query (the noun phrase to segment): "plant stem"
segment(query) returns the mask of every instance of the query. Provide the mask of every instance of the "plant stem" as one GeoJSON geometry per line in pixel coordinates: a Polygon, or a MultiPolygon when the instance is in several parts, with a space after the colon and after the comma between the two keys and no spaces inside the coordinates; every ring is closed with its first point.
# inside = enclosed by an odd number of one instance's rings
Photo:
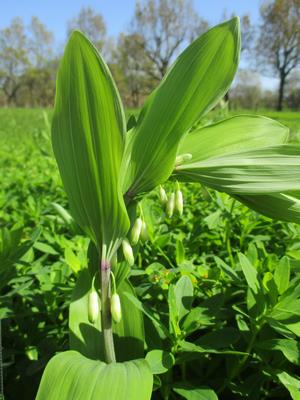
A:
{"type": "Polygon", "coordinates": [[[102,323],[102,329],[104,341],[105,357],[107,363],[111,363],[116,362],[115,352],[114,345],[112,327],[112,318],[110,310],[110,294],[111,290],[110,285],[110,281],[111,265],[109,261],[101,259],[101,303],[102,309],[101,313],[102,323]]]}
{"type": "Polygon", "coordinates": [[[230,236],[232,226],[231,221],[232,223],[232,215],[236,201],[233,198],[231,205],[229,213],[229,217],[226,222],[225,233],[225,242],[228,254],[230,261],[231,267],[234,268],[234,260],[231,247],[230,236]]]}

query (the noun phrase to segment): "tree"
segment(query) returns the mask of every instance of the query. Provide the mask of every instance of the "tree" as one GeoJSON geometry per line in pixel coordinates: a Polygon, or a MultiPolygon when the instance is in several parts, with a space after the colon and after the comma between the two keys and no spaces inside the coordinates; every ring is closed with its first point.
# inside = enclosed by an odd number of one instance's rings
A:
{"type": "Polygon", "coordinates": [[[291,74],[287,82],[286,89],[287,94],[286,98],[287,106],[291,109],[295,110],[299,110],[300,106],[300,70],[294,70],[291,74]]]}
{"type": "Polygon", "coordinates": [[[21,77],[29,65],[28,42],[26,37],[24,24],[20,18],[14,18],[11,23],[10,26],[0,31],[0,84],[8,104],[12,104],[16,102],[17,93],[24,83],[21,77]]]}
{"type": "Polygon", "coordinates": [[[53,43],[53,36],[37,17],[32,17],[30,25],[26,28],[21,19],[16,17],[11,23],[10,26],[0,31],[0,85],[5,98],[4,103],[8,105],[47,105],[52,102],[54,92],[57,63],[55,60],[52,47],[53,43]]]}
{"type": "Polygon", "coordinates": [[[261,83],[260,78],[258,74],[246,69],[240,69],[236,77],[234,85],[231,91],[231,101],[234,107],[240,109],[240,108],[247,109],[256,109],[259,107],[262,94],[261,83]]]}
{"type": "Polygon", "coordinates": [[[274,0],[264,2],[261,9],[262,24],[260,28],[260,34],[258,38],[257,48],[259,60],[265,62],[265,67],[269,67],[270,71],[278,76],[279,80],[278,98],[277,105],[277,110],[281,111],[283,107],[284,93],[285,87],[289,74],[300,64],[300,29],[299,25],[300,11],[300,0],[274,0]]]}
{"type": "Polygon", "coordinates": [[[37,17],[32,17],[31,22],[29,28],[28,26],[29,36],[28,45],[30,53],[30,61],[32,65],[36,68],[41,68],[48,64],[53,57],[53,35],[43,24],[37,17]]]}
{"type": "Polygon", "coordinates": [[[201,19],[194,8],[191,0],[143,0],[142,2],[137,1],[135,9],[135,13],[132,22],[132,33],[139,35],[142,39],[140,45],[148,58],[151,62],[151,68],[146,71],[152,78],[159,80],[164,76],[171,63],[182,48],[182,47],[190,42],[207,28],[208,23],[201,19]]]}
{"type": "Polygon", "coordinates": [[[140,35],[136,34],[127,35],[122,33],[119,36],[117,45],[113,55],[114,61],[111,67],[121,93],[126,105],[130,107],[140,107],[144,98],[153,88],[156,82],[154,82],[145,71],[149,71],[151,68],[154,69],[153,63],[148,58],[141,44],[143,39],[140,35]]]}
{"type": "Polygon", "coordinates": [[[77,17],[74,18],[68,22],[67,29],[67,35],[69,36],[74,29],[78,29],[88,36],[89,38],[100,51],[102,49],[105,42],[106,32],[106,26],[103,18],[101,14],[97,14],[91,7],[82,7],[77,17]]]}

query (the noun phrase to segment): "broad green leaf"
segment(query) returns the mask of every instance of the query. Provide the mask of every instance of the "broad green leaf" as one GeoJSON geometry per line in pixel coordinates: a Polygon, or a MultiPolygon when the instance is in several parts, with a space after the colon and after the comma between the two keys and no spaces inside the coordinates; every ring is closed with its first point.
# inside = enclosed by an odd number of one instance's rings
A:
{"type": "Polygon", "coordinates": [[[106,364],[102,362],[88,359],[75,351],[66,351],[55,356],[49,361],[44,372],[37,395],[36,400],[119,400],[150,400],[152,391],[153,378],[149,367],[146,361],[141,359],[120,363],[116,363],[106,364]]]}
{"type": "Polygon", "coordinates": [[[176,302],[178,317],[178,321],[179,321],[187,314],[188,314],[191,309],[192,304],[193,300],[193,285],[190,278],[184,274],[177,282],[174,288],[174,293],[176,298],[176,302]]]}
{"type": "Polygon", "coordinates": [[[299,172],[300,164],[300,145],[280,145],[282,146],[267,147],[260,149],[256,149],[207,159],[200,161],[191,161],[189,164],[179,165],[176,169],[175,175],[182,180],[199,182],[216,190],[234,195],[254,195],[295,191],[300,190],[300,176],[299,172]]]}
{"type": "Polygon", "coordinates": [[[53,247],[45,243],[40,242],[36,242],[33,247],[43,253],[53,255],[57,255],[58,253],[53,247]]]}
{"type": "Polygon", "coordinates": [[[235,195],[234,197],[238,200],[243,203],[250,208],[268,217],[285,221],[292,222],[300,223],[300,199],[296,198],[293,193],[275,193],[263,195],[235,195]]]}
{"type": "Polygon", "coordinates": [[[174,391],[185,399],[190,400],[218,400],[218,397],[215,392],[211,389],[207,387],[202,387],[198,388],[186,386],[177,386],[173,387],[174,391]]]}
{"type": "Polygon", "coordinates": [[[147,353],[146,357],[145,358],[149,365],[151,370],[152,374],[162,374],[166,372],[170,369],[171,369],[175,362],[174,356],[169,352],[156,349],[158,350],[153,350],[147,353]]]}
{"type": "Polygon", "coordinates": [[[79,259],[78,259],[74,253],[71,248],[67,247],[65,250],[64,255],[66,263],[67,263],[75,274],[78,274],[81,268],[81,264],[79,259]]]}
{"type": "Polygon", "coordinates": [[[213,325],[215,322],[215,317],[216,313],[212,310],[208,308],[202,307],[195,307],[191,309],[191,310],[187,315],[182,324],[182,328],[185,332],[190,333],[202,327],[209,326],[213,325]]]}
{"type": "Polygon", "coordinates": [[[250,262],[248,258],[244,254],[240,253],[238,255],[242,271],[245,277],[246,281],[248,285],[247,296],[247,307],[249,312],[251,316],[255,317],[259,316],[263,313],[265,308],[267,304],[260,282],[258,279],[258,275],[256,270],[254,266],[250,262]]]}
{"type": "Polygon", "coordinates": [[[125,293],[125,296],[130,300],[131,304],[135,306],[135,307],[146,315],[154,324],[158,330],[162,332],[165,337],[171,338],[168,330],[164,324],[152,313],[153,312],[139,300],[136,297],[129,293],[125,293]]]}
{"type": "Polygon", "coordinates": [[[293,400],[300,400],[300,380],[283,371],[283,372],[278,373],[277,376],[279,380],[286,388],[289,392],[293,400]]]}
{"type": "Polygon", "coordinates": [[[260,289],[260,285],[258,279],[258,275],[256,270],[249,261],[247,257],[244,254],[240,253],[238,255],[242,270],[248,285],[252,290],[257,295],[260,289]]]}
{"type": "MultiPolygon", "coordinates": [[[[179,147],[178,154],[190,153],[193,157],[192,162],[203,161],[212,158],[222,157],[246,151],[284,144],[288,139],[288,128],[271,119],[260,116],[248,115],[240,115],[219,122],[200,129],[196,129],[184,137],[179,147]]],[[[300,222],[300,200],[292,193],[281,193],[257,194],[253,193],[235,194],[234,197],[251,208],[269,217],[294,222],[300,222]]],[[[180,180],[181,172],[174,171],[180,180]]],[[[218,190],[223,191],[227,191],[220,186],[218,190]]],[[[190,179],[196,180],[196,176],[190,179]]]]}
{"type": "Polygon", "coordinates": [[[214,212],[213,212],[203,219],[206,223],[207,224],[209,229],[211,230],[216,228],[221,221],[222,210],[218,210],[214,212]]]}
{"type": "Polygon", "coordinates": [[[167,179],[173,170],[179,141],[198,119],[216,105],[228,90],[236,71],[239,60],[240,46],[240,31],[238,18],[234,18],[229,21],[212,28],[189,46],[178,58],[161,83],[148,99],[139,116],[136,126],[128,137],[128,143],[123,161],[123,190],[129,198],[141,193],[152,189],[167,179]]]}
{"type": "Polygon", "coordinates": [[[226,278],[235,282],[240,282],[241,280],[237,273],[228,265],[221,259],[219,257],[215,256],[214,255],[215,262],[216,260],[217,265],[223,272],[226,276],[226,278]]]}
{"type": "Polygon", "coordinates": [[[300,365],[300,349],[299,344],[296,340],[290,339],[272,339],[268,340],[262,341],[257,341],[256,345],[255,346],[260,349],[269,350],[276,350],[282,352],[285,357],[292,363],[297,364],[295,365],[300,365]]]}
{"type": "Polygon", "coordinates": [[[283,144],[288,140],[289,129],[276,121],[265,117],[252,115],[238,115],[204,127],[196,129],[185,136],[180,145],[178,151],[178,155],[187,153],[192,154],[192,161],[196,162],[208,159],[260,148],[283,144]]]}
{"type": "Polygon", "coordinates": [[[80,32],[74,31],[71,36],[68,43],[59,69],[57,81],[57,90],[52,128],[52,139],[54,152],[69,200],[71,211],[76,221],[101,250],[101,245],[107,245],[108,258],[115,249],[109,247],[111,243],[115,244],[119,239],[126,235],[129,226],[129,222],[119,186],[119,174],[124,144],[125,125],[122,105],[116,88],[108,68],[95,48],[80,32]]]}
{"type": "Polygon", "coordinates": [[[287,257],[283,257],[276,266],[274,274],[274,279],[280,295],[284,293],[288,287],[289,283],[290,275],[290,265],[289,260],[287,257]]]}

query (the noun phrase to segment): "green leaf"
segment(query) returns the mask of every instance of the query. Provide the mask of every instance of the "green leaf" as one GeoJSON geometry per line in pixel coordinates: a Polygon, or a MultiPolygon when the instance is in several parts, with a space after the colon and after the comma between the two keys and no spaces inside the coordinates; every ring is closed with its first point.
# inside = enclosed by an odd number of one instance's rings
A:
{"type": "Polygon", "coordinates": [[[278,193],[288,191],[296,191],[300,189],[300,176],[299,172],[300,164],[300,146],[296,145],[283,145],[251,150],[233,154],[210,158],[202,161],[197,161],[178,166],[176,170],[176,176],[178,173],[181,180],[194,181],[199,182],[216,190],[234,195],[278,193]]]}
{"type": "Polygon", "coordinates": [[[164,324],[152,313],[152,311],[139,300],[136,297],[129,293],[125,293],[125,296],[130,300],[131,304],[135,306],[135,307],[146,315],[154,324],[158,330],[162,332],[165,336],[166,337],[170,338],[170,335],[168,330],[164,324]]]}
{"type": "Polygon", "coordinates": [[[174,288],[174,292],[176,299],[176,306],[178,318],[179,322],[186,314],[188,314],[191,309],[192,304],[193,300],[193,285],[190,278],[184,274],[177,282],[174,288]]]}
{"type": "Polygon", "coordinates": [[[241,253],[238,254],[238,255],[242,270],[248,285],[252,290],[257,295],[260,289],[260,285],[258,279],[258,275],[256,270],[245,255],[241,253]]]}
{"type": "Polygon", "coordinates": [[[128,137],[128,143],[123,161],[123,190],[130,197],[150,190],[166,180],[173,170],[178,146],[182,137],[198,119],[215,106],[228,90],[236,71],[239,60],[240,46],[240,31],[238,18],[234,18],[229,21],[212,28],[189,46],[178,58],[161,83],[148,99],[139,116],[136,126],[128,137]]]}
{"type": "Polygon", "coordinates": [[[300,351],[299,344],[296,340],[290,339],[269,339],[271,340],[259,341],[257,342],[255,346],[260,349],[267,350],[276,350],[282,352],[283,355],[292,363],[297,364],[295,365],[300,365],[300,351]]]}
{"type": "Polygon", "coordinates": [[[192,162],[196,162],[227,155],[260,148],[283,144],[288,140],[288,128],[273,120],[265,117],[252,115],[238,115],[204,127],[196,129],[185,136],[178,150],[178,155],[188,153],[192,154],[192,162]]]}
{"type": "Polygon", "coordinates": [[[170,369],[171,369],[175,362],[174,356],[169,352],[156,349],[158,350],[153,350],[147,353],[146,357],[145,358],[149,365],[151,370],[152,374],[162,374],[166,372],[170,369]]]}
{"type": "Polygon", "coordinates": [[[215,392],[211,389],[207,387],[202,387],[198,388],[186,386],[177,386],[173,387],[174,392],[175,392],[180,395],[184,398],[188,400],[218,400],[218,398],[215,392]]]}
{"type": "MultiPolygon", "coordinates": [[[[125,124],[122,106],[118,93],[108,68],[93,45],[80,32],[74,31],[71,36],[68,43],[59,69],[57,81],[57,90],[52,128],[52,139],[54,152],[69,200],[71,211],[76,221],[101,250],[101,244],[108,246],[125,236],[129,227],[129,221],[119,186],[119,174],[124,145],[125,124]]],[[[115,248],[108,247],[107,258],[111,256],[115,248]]]]}
{"type": "Polygon", "coordinates": [[[79,274],[78,273],[81,269],[81,265],[80,261],[76,256],[72,250],[71,248],[67,247],[65,250],[64,255],[66,263],[67,263],[75,274],[79,274]]]}
{"type": "Polygon", "coordinates": [[[285,221],[292,222],[300,223],[300,200],[293,195],[293,192],[289,193],[276,193],[264,195],[235,195],[234,197],[238,200],[243,203],[250,208],[268,217],[285,221]]]}
{"type": "Polygon", "coordinates": [[[179,336],[181,332],[179,325],[179,313],[176,294],[175,291],[175,285],[171,284],[169,287],[168,294],[168,298],[169,318],[169,331],[175,335],[175,336],[179,336]]]}
{"type": "Polygon", "coordinates": [[[108,400],[150,400],[152,391],[153,378],[149,366],[145,360],[133,360],[128,362],[107,364],[99,361],[91,360],[74,351],[66,351],[53,357],[47,365],[43,375],[36,399],[37,400],[108,400]]]}
{"type": "Polygon", "coordinates": [[[45,243],[40,242],[36,242],[33,247],[43,253],[53,255],[57,255],[58,253],[53,247],[45,243]]]}
{"type": "MultiPolygon", "coordinates": [[[[190,153],[193,157],[192,162],[204,161],[211,158],[228,157],[232,154],[238,154],[246,151],[264,148],[283,144],[287,142],[288,138],[288,128],[271,119],[259,116],[247,115],[240,115],[219,122],[200,129],[196,129],[186,136],[179,147],[178,154],[190,153]]],[[[294,222],[300,222],[300,200],[292,193],[282,193],[282,191],[277,193],[260,194],[252,193],[235,193],[234,197],[251,208],[269,217],[294,222]]],[[[184,176],[184,163],[181,170],[176,170],[175,173],[178,179],[187,180],[202,181],[200,176],[184,176]]],[[[226,188],[220,186],[217,190],[226,191],[226,188]]],[[[233,190],[227,188],[232,194],[233,190]]]]}
{"type": "Polygon", "coordinates": [[[178,266],[184,262],[185,258],[185,249],[183,244],[182,241],[183,240],[177,239],[176,244],[176,262],[178,266]]]}
{"type": "Polygon", "coordinates": [[[274,274],[274,279],[280,295],[284,293],[288,287],[289,283],[290,275],[290,263],[288,258],[287,257],[283,257],[276,266],[274,274]]]}
{"type": "Polygon", "coordinates": [[[277,374],[277,376],[280,381],[286,388],[289,392],[293,400],[300,400],[300,380],[295,378],[286,372],[281,372],[277,374]]]}
{"type": "Polygon", "coordinates": [[[195,307],[189,312],[184,320],[182,325],[182,329],[187,333],[190,333],[202,327],[206,326],[210,326],[214,324],[215,320],[215,315],[216,313],[208,308],[202,307],[195,307]]]}

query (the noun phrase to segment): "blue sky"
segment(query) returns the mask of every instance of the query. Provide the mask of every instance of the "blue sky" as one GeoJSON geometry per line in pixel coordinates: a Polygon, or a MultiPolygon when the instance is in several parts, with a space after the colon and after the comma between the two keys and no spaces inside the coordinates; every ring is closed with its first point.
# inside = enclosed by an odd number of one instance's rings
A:
{"type": "MultiPolygon", "coordinates": [[[[103,15],[107,27],[108,35],[116,37],[120,31],[125,31],[129,24],[134,11],[135,0],[59,0],[7,0],[2,2],[0,16],[0,29],[6,27],[14,17],[18,16],[22,17],[25,24],[29,23],[32,16],[37,16],[54,34],[57,46],[61,47],[66,38],[66,22],[77,15],[82,6],[90,6],[103,15]]],[[[235,14],[241,16],[244,14],[249,14],[253,22],[257,23],[259,19],[259,8],[262,0],[194,0],[194,5],[200,15],[209,21],[210,25],[221,21],[225,11],[228,15],[235,14]]],[[[272,79],[263,78],[263,85],[267,87],[273,87],[276,82],[272,79]]]]}
{"type": "MultiPolygon", "coordinates": [[[[59,0],[6,0],[1,4],[0,23],[0,28],[7,26],[13,17],[21,16],[26,24],[33,15],[38,16],[48,28],[54,32],[57,42],[62,42],[65,38],[66,22],[77,14],[82,6],[90,6],[102,14],[107,24],[108,33],[115,37],[120,31],[125,30],[134,11],[135,0],[59,0]]],[[[259,8],[260,0],[194,0],[194,5],[198,12],[212,24],[220,21],[225,9],[229,15],[232,14],[241,15],[248,13],[253,19],[257,21],[259,13],[259,8]]]]}

